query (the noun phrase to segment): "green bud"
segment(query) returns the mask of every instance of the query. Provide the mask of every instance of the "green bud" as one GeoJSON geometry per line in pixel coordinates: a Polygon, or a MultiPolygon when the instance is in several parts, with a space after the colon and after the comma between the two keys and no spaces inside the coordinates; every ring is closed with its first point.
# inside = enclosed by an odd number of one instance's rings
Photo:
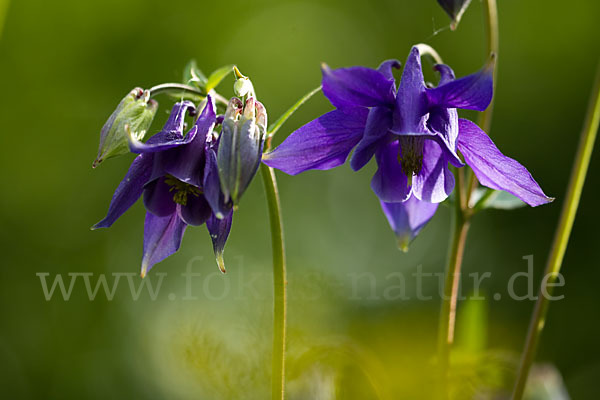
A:
{"type": "Polygon", "coordinates": [[[253,85],[249,78],[245,76],[240,72],[238,68],[234,66],[234,73],[236,77],[236,80],[234,84],[234,93],[239,97],[243,97],[247,95],[250,96],[254,96],[254,90],[253,85]]]}
{"type": "Polygon", "coordinates": [[[133,136],[138,140],[142,140],[150,126],[157,111],[158,103],[150,98],[150,93],[140,88],[135,88],[124,98],[121,101],[102,128],[98,153],[97,157],[92,166],[94,168],[107,159],[117,156],[125,154],[129,152],[128,139],[128,132],[132,132],[133,136]]]}

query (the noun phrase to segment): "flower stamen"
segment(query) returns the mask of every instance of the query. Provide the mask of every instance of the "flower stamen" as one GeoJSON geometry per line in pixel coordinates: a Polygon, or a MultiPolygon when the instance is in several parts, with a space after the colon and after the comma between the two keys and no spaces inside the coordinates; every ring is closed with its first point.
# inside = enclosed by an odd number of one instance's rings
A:
{"type": "Polygon", "coordinates": [[[408,185],[411,186],[413,176],[419,174],[422,168],[423,160],[423,152],[424,138],[417,136],[401,136],[399,139],[399,145],[398,162],[400,163],[403,173],[408,177],[408,185]]]}
{"type": "Polygon", "coordinates": [[[174,192],[173,197],[174,202],[183,206],[187,206],[188,195],[192,195],[198,197],[203,193],[201,189],[195,186],[185,183],[170,175],[167,175],[164,180],[166,184],[170,186],[169,192],[174,192]]]}

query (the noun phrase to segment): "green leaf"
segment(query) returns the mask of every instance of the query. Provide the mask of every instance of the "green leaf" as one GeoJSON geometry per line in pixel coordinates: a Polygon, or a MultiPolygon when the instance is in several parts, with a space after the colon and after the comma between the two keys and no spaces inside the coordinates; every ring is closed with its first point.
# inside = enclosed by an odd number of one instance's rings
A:
{"type": "Polygon", "coordinates": [[[218,86],[223,79],[228,75],[233,72],[233,65],[226,65],[212,72],[208,78],[206,85],[206,91],[208,92],[218,86]]]}
{"type": "Polygon", "coordinates": [[[196,60],[190,60],[186,66],[184,70],[183,77],[183,83],[188,84],[192,83],[196,86],[203,89],[207,83],[207,78],[197,66],[196,60]]]}
{"type": "Polygon", "coordinates": [[[283,114],[269,127],[268,131],[268,135],[270,136],[274,135],[292,114],[309,99],[315,94],[321,90],[321,85],[308,93],[300,99],[289,109],[283,114]]]}
{"type": "Polygon", "coordinates": [[[508,192],[495,190],[487,188],[477,188],[473,194],[472,203],[476,204],[472,207],[476,210],[493,209],[510,210],[527,206],[524,202],[508,192]]]}

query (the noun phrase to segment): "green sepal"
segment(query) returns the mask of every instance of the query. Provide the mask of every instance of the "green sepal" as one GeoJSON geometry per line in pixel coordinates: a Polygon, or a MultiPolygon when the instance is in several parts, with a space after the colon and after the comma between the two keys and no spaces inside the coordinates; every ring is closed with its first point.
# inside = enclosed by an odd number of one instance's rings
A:
{"type": "Polygon", "coordinates": [[[187,84],[191,84],[201,89],[205,89],[207,84],[208,80],[202,71],[198,68],[196,60],[192,59],[187,64],[184,70],[183,77],[183,83],[187,84]]]}
{"type": "Polygon", "coordinates": [[[95,167],[107,159],[129,153],[128,138],[128,130],[131,131],[137,140],[142,140],[152,123],[158,107],[158,103],[154,100],[150,99],[150,93],[140,88],[135,88],[124,98],[121,101],[102,128],[98,153],[97,157],[92,166],[95,167]]]}

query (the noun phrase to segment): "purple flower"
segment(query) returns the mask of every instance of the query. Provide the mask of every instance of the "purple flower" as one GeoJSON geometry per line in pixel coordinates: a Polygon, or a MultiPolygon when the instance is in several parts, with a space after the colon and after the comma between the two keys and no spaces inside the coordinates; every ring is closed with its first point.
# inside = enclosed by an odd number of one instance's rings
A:
{"type": "Polygon", "coordinates": [[[336,108],[295,131],[277,148],[262,158],[266,164],[292,175],[311,169],[329,169],[343,164],[354,149],[350,162],[352,169],[359,170],[375,156],[378,167],[370,185],[380,200],[390,224],[401,240],[412,239],[435,212],[435,204],[444,201],[454,188],[454,177],[449,168],[449,164],[459,167],[465,166],[457,151],[462,153],[465,162],[471,167],[482,185],[509,192],[533,207],[551,201],[523,166],[500,153],[489,137],[472,122],[458,118],[457,108],[484,111],[492,99],[493,83],[492,79],[493,61],[476,73],[456,80],[452,69],[445,65],[435,65],[441,77],[437,87],[428,87],[424,81],[418,48],[414,46],[409,54],[398,89],[391,71],[401,65],[395,60],[384,61],[377,70],[361,67],[342,68],[331,70],[324,64],[322,85],[324,94],[336,108]]]}
{"type": "Polygon", "coordinates": [[[186,101],[175,104],[168,120],[162,130],[144,143],[137,140],[130,133],[129,138],[130,151],[139,154],[134,160],[128,172],[114,193],[107,215],[104,219],[95,225],[93,229],[110,226],[143,195],[143,201],[147,211],[145,221],[142,267],[142,277],[155,265],[178,250],[185,230],[188,225],[201,225],[205,223],[212,239],[216,257],[220,268],[224,272],[222,253],[230,230],[233,212],[230,205],[225,202],[220,187],[216,162],[216,156],[218,141],[213,134],[216,119],[214,103],[209,95],[202,112],[193,126],[184,137],[184,122],[186,114],[194,114],[195,110],[193,103],[186,101]]]}

